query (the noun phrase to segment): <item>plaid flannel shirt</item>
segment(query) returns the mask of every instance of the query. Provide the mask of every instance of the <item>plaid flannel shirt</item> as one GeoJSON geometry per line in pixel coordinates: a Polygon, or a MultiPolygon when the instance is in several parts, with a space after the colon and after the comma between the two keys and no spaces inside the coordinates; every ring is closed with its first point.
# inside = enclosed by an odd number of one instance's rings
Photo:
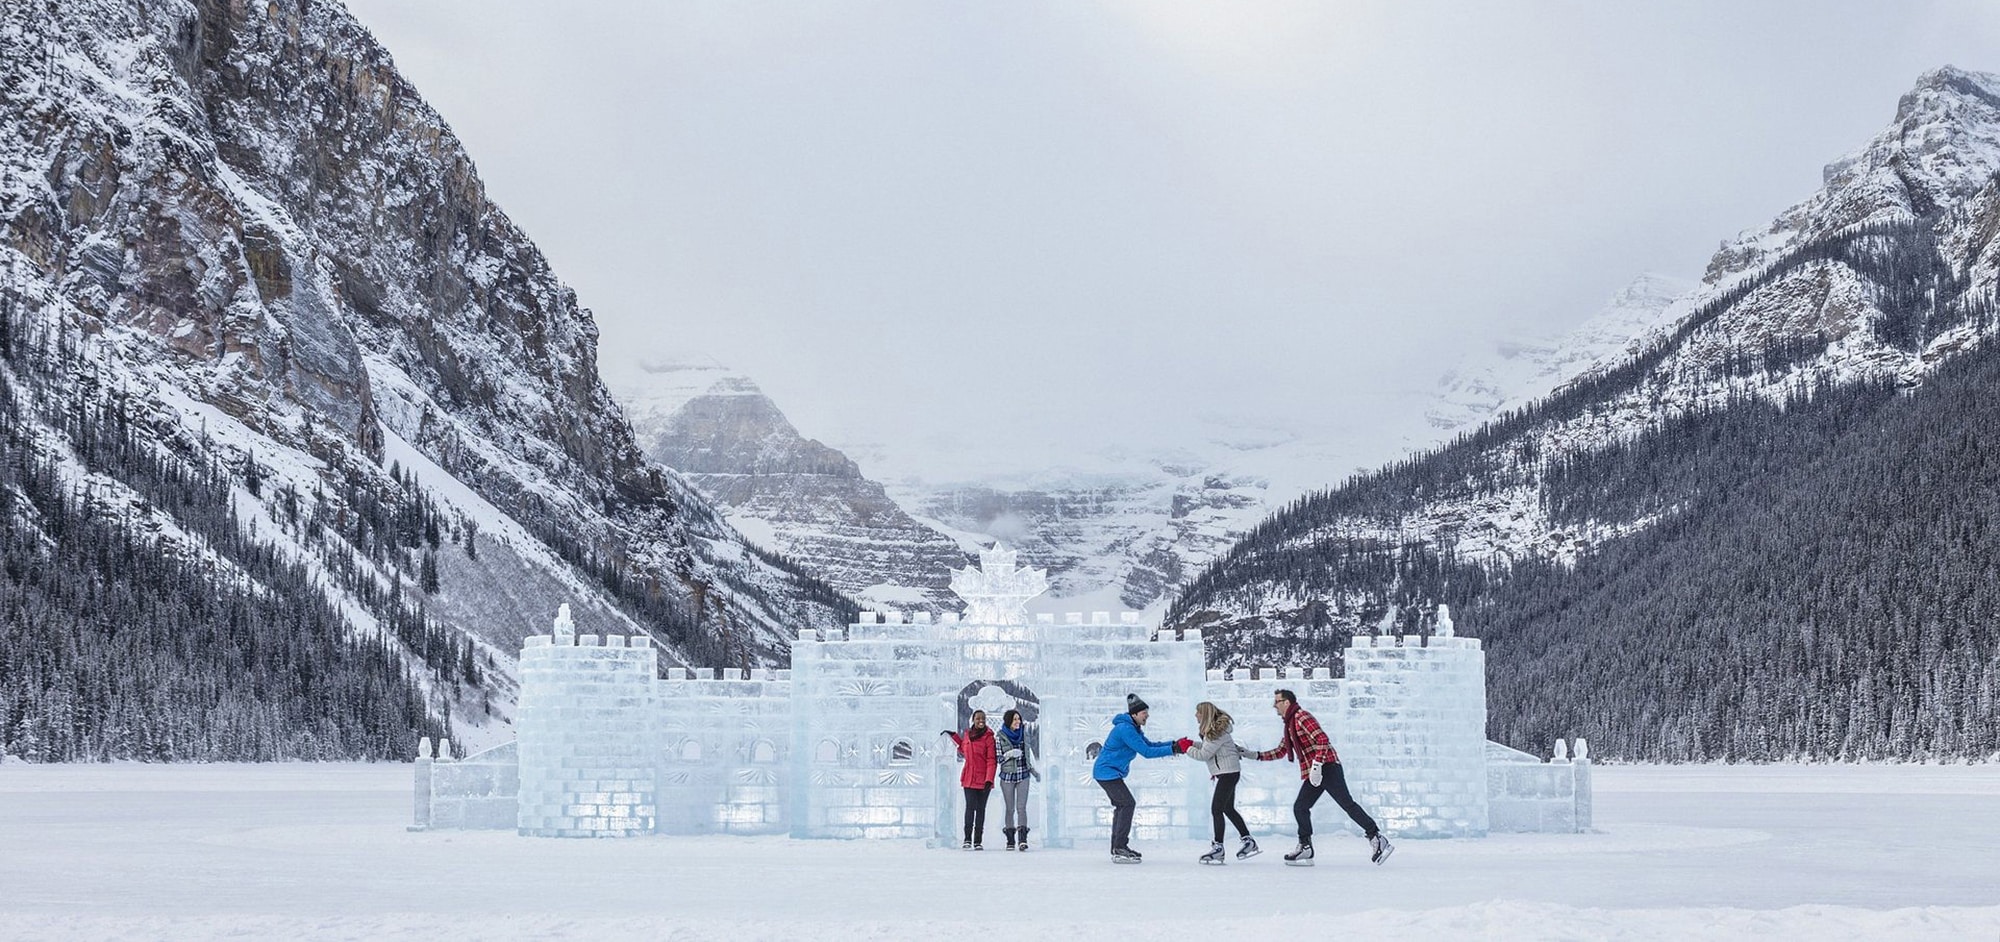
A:
{"type": "Polygon", "coordinates": [[[1309,712],[1294,704],[1284,719],[1285,732],[1279,747],[1257,753],[1258,760],[1270,760],[1282,758],[1294,758],[1299,762],[1301,778],[1307,778],[1313,761],[1325,764],[1339,763],[1339,758],[1322,727],[1309,712]]]}

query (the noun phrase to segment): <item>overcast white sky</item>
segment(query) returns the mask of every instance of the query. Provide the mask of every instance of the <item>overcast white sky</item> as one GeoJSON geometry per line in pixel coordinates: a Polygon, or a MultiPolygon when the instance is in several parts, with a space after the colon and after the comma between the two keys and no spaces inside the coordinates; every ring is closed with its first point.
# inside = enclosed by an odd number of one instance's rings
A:
{"type": "Polygon", "coordinates": [[[1767,220],[1817,187],[1821,167],[1880,131],[1917,75],[1942,63],[2000,72],[2000,2],[1297,2],[883,2],[347,0],[466,143],[494,199],[528,231],[600,321],[607,371],[638,357],[706,353],[753,376],[806,433],[845,447],[873,441],[905,456],[956,438],[969,456],[1011,467],[1097,442],[1143,449],[1178,440],[1196,415],[1292,426],[1384,422],[1400,392],[1429,386],[1456,357],[1501,335],[1559,330],[1583,319],[1643,270],[1698,277],[1719,240],[1767,220]]]}

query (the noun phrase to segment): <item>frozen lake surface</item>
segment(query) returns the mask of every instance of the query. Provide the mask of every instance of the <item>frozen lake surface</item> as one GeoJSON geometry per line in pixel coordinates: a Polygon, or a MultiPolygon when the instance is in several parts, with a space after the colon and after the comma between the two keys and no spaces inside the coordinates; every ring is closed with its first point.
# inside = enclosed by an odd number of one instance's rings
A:
{"type": "Polygon", "coordinates": [[[0,939],[212,938],[757,939],[1119,938],[1128,939],[1466,936],[1544,939],[1735,937],[2000,939],[2000,766],[1597,767],[1596,834],[1498,836],[1480,841],[1402,841],[1388,866],[1371,866],[1359,838],[1326,835],[1317,868],[1286,868],[1278,858],[1290,842],[1270,835],[1263,857],[1214,869],[1194,863],[1204,843],[1141,843],[1143,866],[1113,866],[1101,848],[1028,852],[929,850],[914,842],[832,842],[733,837],[555,841],[488,832],[409,833],[410,767],[393,765],[39,766],[0,764],[0,939]]]}

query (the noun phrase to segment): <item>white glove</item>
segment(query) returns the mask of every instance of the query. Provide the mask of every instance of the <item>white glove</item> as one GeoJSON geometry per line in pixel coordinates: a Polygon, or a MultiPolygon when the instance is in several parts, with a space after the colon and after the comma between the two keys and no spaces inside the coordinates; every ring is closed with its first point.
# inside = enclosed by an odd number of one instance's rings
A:
{"type": "Polygon", "coordinates": [[[1003,756],[1005,759],[1014,759],[1018,758],[1023,754],[1021,749],[1017,747],[1009,749],[1003,756]]]}
{"type": "Polygon", "coordinates": [[[1310,784],[1316,787],[1320,786],[1323,780],[1322,769],[1322,764],[1318,762],[1311,763],[1308,775],[1308,780],[1310,784]]]}

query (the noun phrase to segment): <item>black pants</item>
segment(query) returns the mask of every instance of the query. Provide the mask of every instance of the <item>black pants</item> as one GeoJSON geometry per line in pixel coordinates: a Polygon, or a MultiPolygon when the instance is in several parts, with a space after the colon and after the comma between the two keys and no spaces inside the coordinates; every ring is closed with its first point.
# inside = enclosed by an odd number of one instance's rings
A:
{"type": "Polygon", "coordinates": [[[1311,844],[1312,826],[1311,809],[1322,793],[1330,795],[1355,823],[1363,829],[1365,836],[1372,838],[1379,833],[1376,822],[1354,801],[1345,782],[1342,766],[1338,762],[1322,765],[1322,784],[1314,787],[1309,780],[1303,782],[1294,806],[1300,843],[1311,844]]]}
{"type": "Polygon", "coordinates": [[[964,815],[964,840],[982,844],[986,806],[992,792],[991,786],[979,788],[963,787],[966,803],[964,815]]]}
{"type": "Polygon", "coordinates": [[[1241,776],[1240,772],[1219,773],[1215,778],[1211,810],[1213,822],[1213,841],[1219,843],[1223,842],[1225,817],[1233,824],[1241,836],[1247,838],[1249,833],[1246,823],[1236,809],[1234,803],[1234,795],[1241,776]]]}
{"type": "Polygon", "coordinates": [[[1122,779],[1096,781],[1109,797],[1113,807],[1111,846],[1114,850],[1128,847],[1136,800],[1122,779]]]}

